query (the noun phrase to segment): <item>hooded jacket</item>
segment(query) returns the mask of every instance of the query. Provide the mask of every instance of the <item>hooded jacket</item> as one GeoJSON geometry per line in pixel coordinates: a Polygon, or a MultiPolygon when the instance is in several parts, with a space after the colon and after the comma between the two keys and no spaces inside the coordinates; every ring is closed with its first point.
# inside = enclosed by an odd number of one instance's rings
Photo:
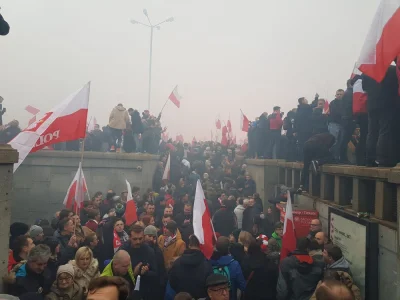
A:
{"type": "Polygon", "coordinates": [[[327,269],[339,271],[343,271],[349,273],[351,276],[350,266],[349,262],[346,260],[344,256],[341,257],[341,258],[330,265],[327,266],[327,269]]]}
{"type": "Polygon", "coordinates": [[[168,271],[169,270],[174,259],[181,256],[186,248],[186,245],[182,238],[180,233],[178,229],[174,240],[172,240],[165,248],[165,239],[167,237],[163,235],[159,236],[158,240],[158,244],[159,248],[163,254],[165,267],[168,271]]]}
{"type": "Polygon", "coordinates": [[[71,235],[61,235],[59,230],[58,230],[54,232],[54,238],[55,238],[59,241],[60,247],[59,261],[60,265],[66,264],[69,260],[73,259],[77,250],[78,249],[69,246],[68,244],[71,237],[71,235]]]}
{"type": "Polygon", "coordinates": [[[127,124],[130,124],[130,118],[127,110],[121,105],[117,105],[112,111],[109,117],[109,127],[112,128],[116,129],[120,129],[122,130],[127,128],[127,124]]]}
{"type": "Polygon", "coordinates": [[[229,236],[231,232],[235,229],[236,229],[237,225],[236,217],[233,211],[232,211],[225,206],[221,206],[221,208],[216,211],[214,215],[212,220],[215,232],[217,232],[222,236],[230,237],[229,236]]]}
{"type": "Polygon", "coordinates": [[[100,277],[99,266],[97,259],[93,258],[91,261],[90,265],[88,267],[85,271],[78,267],[75,260],[70,261],[69,264],[73,266],[75,274],[74,279],[75,282],[80,286],[86,289],[88,289],[89,284],[91,280],[95,278],[100,277]]]}
{"type": "Polygon", "coordinates": [[[77,284],[74,282],[72,287],[64,291],[62,291],[58,288],[57,283],[58,282],[54,282],[51,288],[51,292],[45,297],[45,300],[79,300],[83,299],[85,290],[77,284]]]}
{"type": "Polygon", "coordinates": [[[184,251],[182,256],[175,261],[169,273],[169,284],[175,293],[183,292],[187,292],[195,299],[203,298],[207,297],[207,291],[205,287],[206,278],[213,273],[212,267],[209,261],[207,261],[201,250],[188,249],[184,251]]]}
{"type": "Polygon", "coordinates": [[[325,264],[319,261],[314,261],[312,257],[306,252],[295,250],[291,256],[285,258],[281,263],[277,286],[277,300],[309,300],[313,294],[318,283],[322,278],[324,270],[325,264]]]}
{"type": "Polygon", "coordinates": [[[238,262],[230,255],[220,256],[218,252],[214,252],[214,253],[210,260],[211,264],[213,268],[218,267],[222,267],[227,266],[229,270],[230,280],[230,300],[237,300],[237,289],[244,291],[246,286],[246,282],[243,275],[241,268],[238,262]]]}

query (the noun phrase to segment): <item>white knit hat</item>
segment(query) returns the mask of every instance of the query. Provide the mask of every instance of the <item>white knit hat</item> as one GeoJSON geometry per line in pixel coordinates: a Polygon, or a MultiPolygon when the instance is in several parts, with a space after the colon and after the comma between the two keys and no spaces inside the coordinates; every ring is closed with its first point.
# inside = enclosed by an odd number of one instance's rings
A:
{"type": "Polygon", "coordinates": [[[66,273],[72,276],[73,278],[74,276],[74,270],[72,265],[68,264],[64,265],[62,265],[58,268],[57,273],[57,279],[59,275],[63,273],[66,273]]]}

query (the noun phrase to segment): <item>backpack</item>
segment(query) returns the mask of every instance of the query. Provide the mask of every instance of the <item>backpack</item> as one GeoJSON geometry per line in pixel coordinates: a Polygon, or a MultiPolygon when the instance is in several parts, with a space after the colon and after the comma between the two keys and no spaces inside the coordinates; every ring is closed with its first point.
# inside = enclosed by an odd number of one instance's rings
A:
{"type": "Polygon", "coordinates": [[[229,268],[230,267],[228,267],[230,263],[234,261],[234,259],[233,259],[226,265],[221,265],[213,266],[213,273],[216,274],[220,274],[228,278],[229,284],[231,279],[229,268]]]}

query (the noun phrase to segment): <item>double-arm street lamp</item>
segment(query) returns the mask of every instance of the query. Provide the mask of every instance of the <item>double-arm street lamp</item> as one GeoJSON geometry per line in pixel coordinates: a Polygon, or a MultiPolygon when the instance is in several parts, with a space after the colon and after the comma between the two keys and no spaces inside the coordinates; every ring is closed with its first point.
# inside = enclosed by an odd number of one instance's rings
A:
{"type": "Polygon", "coordinates": [[[151,93],[151,89],[152,69],[152,57],[153,37],[153,32],[155,28],[159,30],[160,30],[160,25],[166,22],[170,22],[174,21],[173,17],[171,17],[161,22],[154,25],[152,23],[150,20],[148,13],[146,9],[144,9],[143,12],[144,14],[147,18],[149,24],[146,24],[132,19],[131,22],[133,24],[139,24],[144,26],[150,28],[150,43],[149,64],[149,76],[148,97],[148,108],[150,111],[151,93]]]}

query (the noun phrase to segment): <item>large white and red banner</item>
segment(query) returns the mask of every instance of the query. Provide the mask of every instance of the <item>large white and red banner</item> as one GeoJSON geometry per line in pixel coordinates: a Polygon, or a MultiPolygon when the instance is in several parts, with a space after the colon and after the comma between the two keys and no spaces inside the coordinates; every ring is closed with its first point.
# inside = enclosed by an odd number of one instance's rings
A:
{"type": "Polygon", "coordinates": [[[61,103],[49,111],[39,120],[30,125],[8,143],[19,152],[19,159],[18,163],[14,164],[14,173],[20,165],[29,154],[37,151],[47,146],[60,142],[76,140],[80,138],[84,138],[86,134],[86,127],[90,89],[90,82],[83,87],[68,97],[61,103]]]}
{"type": "Polygon", "coordinates": [[[382,0],[379,6],[363,46],[358,62],[359,70],[365,74],[379,82],[382,81],[388,68],[393,61],[400,53],[400,0],[382,0]]]}
{"type": "Polygon", "coordinates": [[[241,130],[245,132],[248,132],[249,126],[249,121],[247,117],[246,117],[242,111],[241,112],[241,130]]]}
{"type": "Polygon", "coordinates": [[[169,152],[168,157],[165,167],[163,175],[162,180],[170,180],[170,169],[171,165],[170,160],[170,154],[169,152]]]}

